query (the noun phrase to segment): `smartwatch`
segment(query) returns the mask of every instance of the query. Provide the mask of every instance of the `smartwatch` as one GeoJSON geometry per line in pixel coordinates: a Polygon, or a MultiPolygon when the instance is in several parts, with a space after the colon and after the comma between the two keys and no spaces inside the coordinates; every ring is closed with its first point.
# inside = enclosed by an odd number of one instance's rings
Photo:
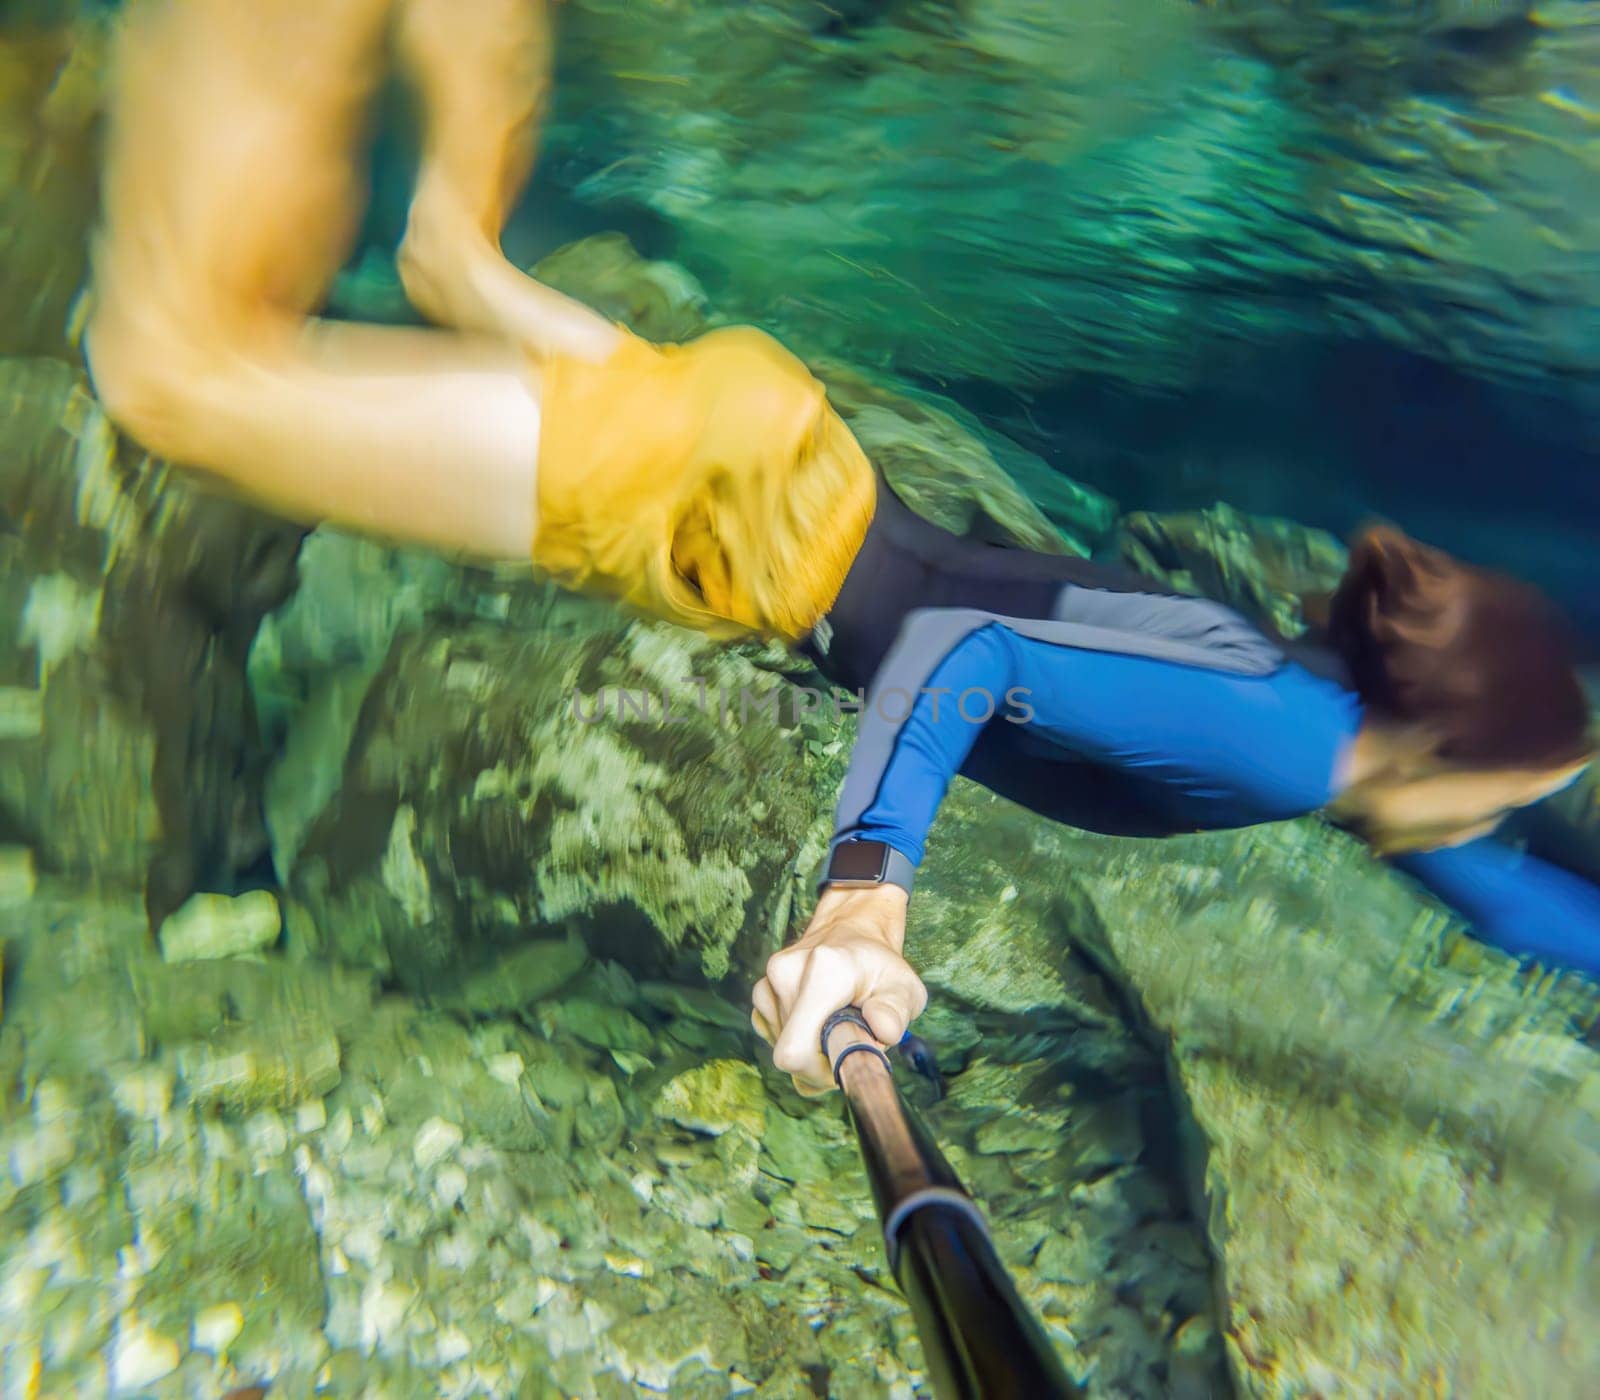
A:
{"type": "Polygon", "coordinates": [[[897,885],[910,894],[914,881],[915,867],[903,853],[883,842],[869,839],[848,839],[834,845],[819,884],[819,888],[867,888],[885,884],[897,885]]]}

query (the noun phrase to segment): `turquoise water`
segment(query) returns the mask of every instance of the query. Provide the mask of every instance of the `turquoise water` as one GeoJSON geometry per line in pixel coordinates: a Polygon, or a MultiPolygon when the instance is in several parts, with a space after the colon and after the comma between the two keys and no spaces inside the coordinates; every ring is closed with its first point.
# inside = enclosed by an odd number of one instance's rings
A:
{"type": "MultiPolygon", "coordinates": [[[[883,1396],[932,1393],[840,1102],[801,1099],[748,1027],[749,990],[771,952],[801,930],[854,728],[836,714],[571,722],[573,690],[653,692],[686,673],[738,696],[807,679],[776,649],[714,644],[499,571],[273,519],[140,452],[94,401],[77,347],[115,6],[0,8],[0,956],[0,1396],[883,1396]]],[[[515,262],[657,340],[753,320],[812,362],[868,450],[923,513],[984,538],[1122,561],[1297,631],[1302,597],[1338,579],[1346,533],[1374,514],[1545,587],[1599,659],[1600,15],[1592,4],[963,0],[740,4],[567,0],[539,168],[505,236],[515,262]]],[[[1585,1395],[1597,1362],[1600,1082],[1593,983],[1501,956],[1347,838],[1311,820],[1153,843],[1054,828],[961,781],[942,811],[907,935],[947,1093],[901,1078],[991,1223],[1017,1288],[1090,1396],[1585,1395]]],[[[385,98],[370,206],[329,314],[363,321],[413,321],[393,269],[416,148],[403,98],[385,98]]],[[[1600,867],[1600,793],[1591,774],[1551,814],[1571,864],[1600,867]]]]}

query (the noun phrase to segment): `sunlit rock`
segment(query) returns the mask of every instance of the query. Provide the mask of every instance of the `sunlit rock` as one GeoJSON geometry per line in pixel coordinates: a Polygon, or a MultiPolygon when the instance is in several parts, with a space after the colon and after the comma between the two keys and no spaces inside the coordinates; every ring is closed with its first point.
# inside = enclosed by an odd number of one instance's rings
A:
{"type": "Polygon", "coordinates": [[[134,1317],[124,1319],[118,1330],[111,1361],[112,1383],[116,1394],[123,1395],[137,1393],[176,1370],[182,1355],[181,1349],[174,1340],[146,1327],[134,1317]]]}
{"type": "Polygon", "coordinates": [[[277,899],[270,891],[262,890],[241,896],[195,895],[163,923],[158,936],[163,956],[170,963],[233,957],[259,952],[277,940],[282,922],[277,899]]]}
{"type": "Polygon", "coordinates": [[[694,1131],[720,1136],[738,1128],[754,1139],[761,1136],[765,1127],[764,1094],[759,1074],[746,1062],[718,1060],[679,1075],[663,1087],[655,1103],[655,1113],[694,1131]]]}
{"type": "Polygon", "coordinates": [[[540,1010],[540,1024],[548,1030],[561,1029],[583,1043],[605,1050],[641,1053],[654,1045],[656,1039],[648,1027],[624,1008],[579,997],[568,997],[551,1003],[540,1010]]]}
{"type": "Polygon", "coordinates": [[[238,1305],[230,1301],[210,1306],[196,1315],[191,1331],[191,1343],[194,1348],[218,1354],[224,1353],[244,1328],[244,1316],[238,1305]]]}
{"type": "Polygon", "coordinates": [[[607,1332],[608,1350],[613,1350],[629,1378],[651,1391],[671,1390],[677,1372],[694,1360],[721,1371],[743,1363],[748,1351],[744,1325],[730,1303],[712,1293],[692,1297],[660,1313],[649,1314],[614,1327],[607,1332]]]}
{"type": "Polygon", "coordinates": [[[426,1169],[450,1156],[463,1141],[463,1133],[459,1126],[446,1120],[435,1117],[428,1120],[418,1132],[412,1148],[412,1155],[418,1167],[426,1169]]]}
{"type": "Polygon", "coordinates": [[[186,1093],[197,1103],[216,1105],[238,1111],[264,1107],[290,1107],[308,1095],[325,1093],[339,1082],[340,1054],[337,1039],[328,1032],[289,1045],[253,1029],[219,1034],[206,1041],[180,1046],[175,1056],[186,1093]]]}

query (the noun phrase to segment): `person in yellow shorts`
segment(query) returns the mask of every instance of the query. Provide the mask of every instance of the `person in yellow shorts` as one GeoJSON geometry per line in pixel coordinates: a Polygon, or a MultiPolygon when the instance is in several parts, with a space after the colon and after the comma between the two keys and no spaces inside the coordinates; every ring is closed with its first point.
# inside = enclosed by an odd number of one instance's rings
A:
{"type": "Polygon", "coordinates": [[[149,450],[215,476],[274,511],[491,559],[525,559],[567,585],[608,593],[647,613],[714,632],[755,632],[798,641],[827,610],[873,514],[874,478],[866,458],[804,365],[756,329],[723,329],[684,346],[655,347],[518,271],[500,253],[500,230],[531,167],[550,68],[550,14],[541,0],[136,0],[121,17],[86,351],[95,388],[113,420],[149,450]],[[324,321],[314,314],[350,251],[362,202],[361,143],[373,94],[394,63],[410,78],[423,112],[423,158],[398,263],[409,299],[441,329],[390,328],[324,321]]]}

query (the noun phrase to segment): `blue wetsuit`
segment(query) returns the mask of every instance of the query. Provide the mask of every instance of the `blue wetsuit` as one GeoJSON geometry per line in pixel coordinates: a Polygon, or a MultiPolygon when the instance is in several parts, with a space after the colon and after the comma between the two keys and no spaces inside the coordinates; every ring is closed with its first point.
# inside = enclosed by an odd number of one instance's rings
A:
{"type": "MultiPolygon", "coordinates": [[[[1149,585],[1098,573],[1080,561],[1057,561],[1042,591],[1025,563],[1040,556],[971,548],[906,517],[890,496],[885,533],[897,531],[896,543],[872,542],[813,653],[826,673],[835,630],[847,660],[831,667],[834,680],[853,685],[870,676],[856,748],[841,797],[835,841],[874,838],[920,864],[929,826],[957,771],[1077,827],[1117,834],[1164,835],[1292,818],[1320,809],[1334,794],[1335,764],[1361,725],[1362,702],[1337,675],[1321,676],[1286,656],[1284,646],[1217,604],[1155,592],[1149,585]],[[936,604],[896,610],[894,592],[910,570],[909,598],[936,604]]],[[[1392,863],[1456,908],[1483,939],[1509,952],[1600,975],[1600,886],[1488,838],[1459,847],[1398,858],[1392,863]]]]}

